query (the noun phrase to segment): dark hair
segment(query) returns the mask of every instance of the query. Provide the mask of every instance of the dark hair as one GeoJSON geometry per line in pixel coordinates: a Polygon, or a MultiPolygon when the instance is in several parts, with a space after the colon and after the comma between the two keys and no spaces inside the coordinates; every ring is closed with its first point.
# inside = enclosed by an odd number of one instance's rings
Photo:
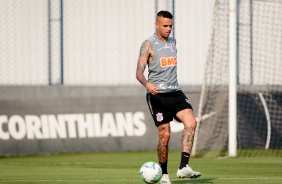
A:
{"type": "Polygon", "coordinates": [[[166,18],[173,19],[173,16],[170,12],[166,11],[162,11],[164,10],[160,11],[157,13],[157,17],[162,17],[166,18]]]}

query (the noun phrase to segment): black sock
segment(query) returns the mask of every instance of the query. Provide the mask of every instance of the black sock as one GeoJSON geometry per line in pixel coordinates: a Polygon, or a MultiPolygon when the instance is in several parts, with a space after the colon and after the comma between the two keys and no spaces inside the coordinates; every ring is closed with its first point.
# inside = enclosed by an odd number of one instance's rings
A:
{"type": "Polygon", "coordinates": [[[182,151],[181,161],[179,169],[181,169],[187,165],[189,161],[190,155],[189,153],[183,152],[182,151]]]}
{"type": "Polygon", "coordinates": [[[163,175],[164,174],[168,174],[167,169],[167,162],[163,163],[159,163],[162,170],[163,175]]]}

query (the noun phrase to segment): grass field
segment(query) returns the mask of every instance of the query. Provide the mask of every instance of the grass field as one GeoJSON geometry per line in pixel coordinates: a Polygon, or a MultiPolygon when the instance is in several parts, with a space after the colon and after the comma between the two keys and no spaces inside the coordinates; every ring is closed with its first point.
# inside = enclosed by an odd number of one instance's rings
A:
{"type": "MultiPolygon", "coordinates": [[[[103,184],[107,183],[118,184],[142,184],[139,174],[139,170],[142,164],[147,161],[157,161],[156,152],[126,152],[124,153],[119,152],[115,153],[95,153],[61,154],[49,156],[6,157],[0,158],[0,184],[20,183],[37,184],[45,184],[49,183],[56,184],[82,184],[99,183],[103,184]]],[[[265,157],[246,157],[228,158],[224,157],[216,158],[190,158],[190,164],[194,170],[202,172],[202,176],[197,179],[178,179],[175,174],[179,164],[180,152],[172,151],[169,156],[169,165],[168,170],[173,184],[263,184],[277,184],[282,183],[282,158],[269,156],[265,157]]]]}

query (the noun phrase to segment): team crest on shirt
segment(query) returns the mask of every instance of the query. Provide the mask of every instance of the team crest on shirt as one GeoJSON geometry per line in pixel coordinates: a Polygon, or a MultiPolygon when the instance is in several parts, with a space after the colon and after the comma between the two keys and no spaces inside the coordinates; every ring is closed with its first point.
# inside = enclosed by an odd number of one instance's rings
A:
{"type": "Polygon", "coordinates": [[[160,122],[163,120],[163,114],[161,113],[157,113],[156,116],[157,121],[160,122]]]}
{"type": "Polygon", "coordinates": [[[175,43],[171,43],[169,44],[172,52],[176,53],[177,51],[177,49],[175,45],[173,44],[175,43]]]}

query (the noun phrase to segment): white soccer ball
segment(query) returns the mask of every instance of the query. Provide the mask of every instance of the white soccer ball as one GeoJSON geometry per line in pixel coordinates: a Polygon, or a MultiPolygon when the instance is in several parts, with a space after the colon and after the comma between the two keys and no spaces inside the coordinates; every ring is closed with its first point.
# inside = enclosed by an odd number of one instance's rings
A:
{"type": "Polygon", "coordinates": [[[150,161],[143,164],[140,169],[140,175],[142,180],[146,183],[151,184],[156,183],[161,179],[162,175],[162,170],[160,166],[155,162],[150,161]]]}

